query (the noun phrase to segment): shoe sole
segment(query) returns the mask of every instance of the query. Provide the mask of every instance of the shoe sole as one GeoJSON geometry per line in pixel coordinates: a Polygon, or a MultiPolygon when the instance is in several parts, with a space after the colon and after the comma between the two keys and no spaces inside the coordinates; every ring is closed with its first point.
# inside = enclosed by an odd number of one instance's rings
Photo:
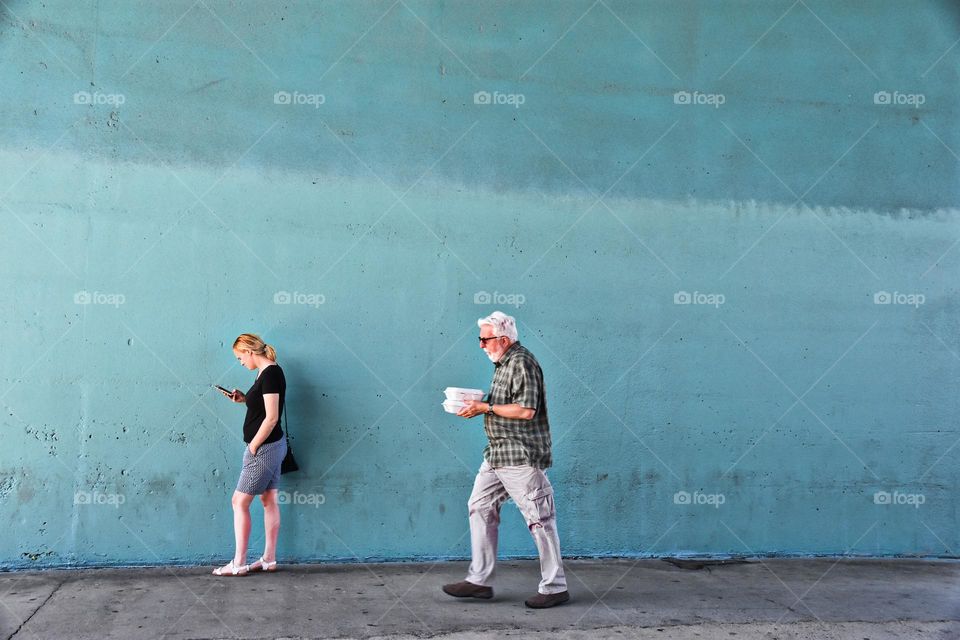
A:
{"type": "Polygon", "coordinates": [[[564,604],[570,601],[568,597],[567,599],[552,603],[553,604],[541,605],[532,605],[526,602],[525,601],[525,606],[532,609],[545,609],[550,608],[564,604]]]}
{"type": "Polygon", "coordinates": [[[493,593],[483,595],[473,594],[454,594],[447,591],[443,590],[447,595],[458,598],[465,598],[488,599],[493,599],[493,593]]]}

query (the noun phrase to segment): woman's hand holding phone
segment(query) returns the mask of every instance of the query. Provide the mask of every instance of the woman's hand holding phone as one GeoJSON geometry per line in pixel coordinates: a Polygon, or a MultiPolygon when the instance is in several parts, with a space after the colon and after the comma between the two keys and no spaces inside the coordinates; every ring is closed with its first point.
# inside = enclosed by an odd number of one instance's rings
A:
{"type": "Polygon", "coordinates": [[[215,384],[214,387],[218,390],[224,395],[236,403],[241,403],[245,401],[245,397],[243,393],[236,389],[231,391],[219,385],[215,384]]]}

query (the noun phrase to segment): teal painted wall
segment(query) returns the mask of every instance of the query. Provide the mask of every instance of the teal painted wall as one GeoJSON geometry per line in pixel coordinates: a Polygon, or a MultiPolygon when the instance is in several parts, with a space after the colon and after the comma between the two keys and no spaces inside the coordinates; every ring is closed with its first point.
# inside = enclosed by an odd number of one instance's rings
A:
{"type": "MultiPolygon", "coordinates": [[[[815,554],[956,556],[960,541],[957,501],[960,240],[957,121],[960,13],[952,2],[441,2],[7,2],[0,9],[0,263],[4,283],[0,291],[0,420],[7,445],[0,449],[0,562],[3,567],[211,562],[228,558],[233,540],[229,498],[240,467],[242,411],[216,395],[211,383],[246,388],[252,377],[233,360],[229,344],[240,331],[258,331],[277,347],[289,381],[289,421],[302,472],[286,480],[280,555],[285,560],[464,557],[469,553],[465,504],[484,443],[482,426],[441,412],[444,386],[487,386],[493,370],[476,345],[476,319],[499,307],[518,316],[522,340],[544,365],[552,423],[560,535],[566,555],[815,554]]],[[[515,508],[507,506],[502,529],[501,555],[526,557],[535,551],[515,508]]],[[[254,507],[253,554],[263,539],[259,508],[254,507]]]]}

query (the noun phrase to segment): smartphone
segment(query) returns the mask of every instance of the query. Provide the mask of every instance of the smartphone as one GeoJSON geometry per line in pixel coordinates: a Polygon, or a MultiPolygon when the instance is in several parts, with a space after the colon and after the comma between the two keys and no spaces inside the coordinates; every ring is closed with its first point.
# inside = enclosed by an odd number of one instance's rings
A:
{"type": "Polygon", "coordinates": [[[219,385],[215,384],[211,386],[213,386],[217,389],[226,394],[229,396],[233,396],[233,392],[219,385]]]}

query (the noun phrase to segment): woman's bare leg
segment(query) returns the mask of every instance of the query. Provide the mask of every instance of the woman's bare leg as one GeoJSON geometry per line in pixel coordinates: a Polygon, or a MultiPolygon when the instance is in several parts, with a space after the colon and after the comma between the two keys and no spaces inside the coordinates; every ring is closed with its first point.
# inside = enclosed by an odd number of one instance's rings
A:
{"type": "Polygon", "coordinates": [[[274,562],[276,558],[276,550],[278,537],[280,526],[280,513],[278,501],[278,489],[271,489],[260,495],[264,511],[265,547],[263,557],[266,562],[274,562]]]}
{"type": "Polygon", "coordinates": [[[245,564],[248,544],[251,527],[251,521],[249,511],[249,507],[255,496],[237,491],[235,491],[232,498],[232,505],[234,518],[235,544],[234,566],[241,566],[245,564]]]}
{"type": "MultiPolygon", "coordinates": [[[[235,540],[235,554],[233,560],[226,565],[214,571],[214,575],[235,575],[234,569],[239,569],[246,564],[246,555],[251,525],[249,511],[249,506],[253,499],[253,495],[235,491],[231,500],[234,518],[235,540]]],[[[242,573],[246,573],[246,568],[242,573]]]]}

